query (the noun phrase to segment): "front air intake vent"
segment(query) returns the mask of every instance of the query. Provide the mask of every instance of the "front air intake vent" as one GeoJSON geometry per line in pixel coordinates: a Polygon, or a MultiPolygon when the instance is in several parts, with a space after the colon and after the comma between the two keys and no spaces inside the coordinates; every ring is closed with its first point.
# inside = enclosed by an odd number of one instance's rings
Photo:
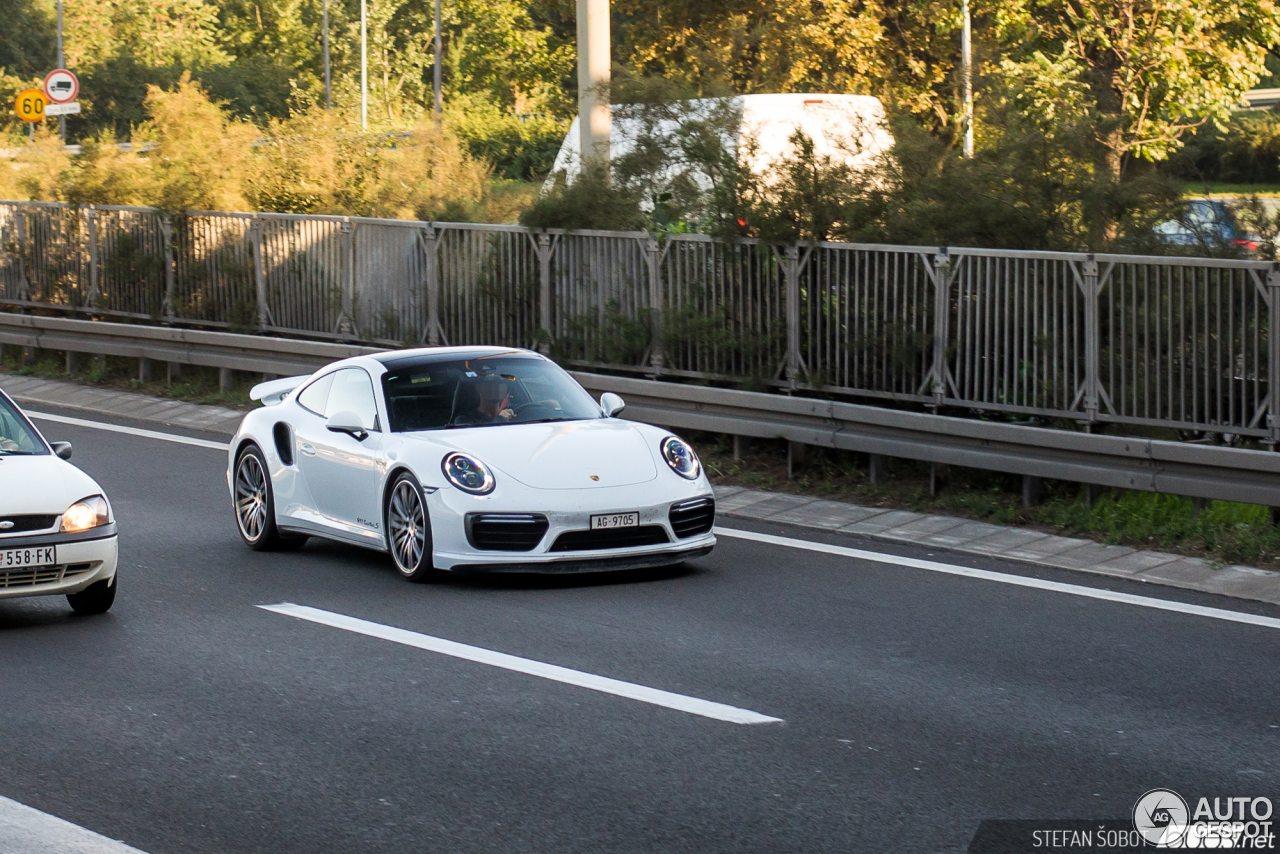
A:
{"type": "Polygon", "coordinates": [[[468,540],[473,547],[479,550],[494,551],[527,552],[536,548],[549,528],[549,522],[543,514],[474,514],[467,514],[465,526],[468,540]]]}
{"type": "Polygon", "coordinates": [[[572,531],[561,534],[549,550],[553,552],[607,550],[669,543],[669,539],[664,529],[660,525],[638,527],[572,531]]]}
{"type": "Polygon", "coordinates": [[[673,505],[669,513],[669,521],[673,531],[678,538],[682,539],[707,533],[714,526],[715,512],[715,502],[711,496],[683,502],[673,505]]]}

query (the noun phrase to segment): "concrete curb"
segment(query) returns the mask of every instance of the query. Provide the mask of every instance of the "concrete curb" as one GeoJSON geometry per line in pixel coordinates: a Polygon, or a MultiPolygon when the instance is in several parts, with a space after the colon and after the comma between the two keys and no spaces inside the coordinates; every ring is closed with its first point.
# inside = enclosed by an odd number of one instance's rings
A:
{"type": "Polygon", "coordinates": [[[41,379],[0,373],[0,387],[25,408],[34,409],[44,405],[115,415],[232,435],[244,416],[245,412],[209,405],[201,405],[136,393],[90,387],[68,382],[41,379]]]}
{"type": "Polygon", "coordinates": [[[1280,573],[1244,566],[1217,567],[1199,558],[1094,543],[1088,540],[1051,535],[1040,531],[997,525],[955,517],[922,514],[901,510],[865,507],[842,502],[724,486],[715,487],[718,516],[778,522],[827,531],[859,534],[877,539],[921,545],[1192,590],[1280,604],[1280,573]]]}
{"type": "MultiPolygon", "coordinates": [[[[1095,543],[1089,540],[1049,535],[1039,531],[991,524],[961,518],[858,505],[802,496],[723,486],[715,487],[718,514],[726,517],[778,522],[820,530],[859,534],[888,541],[915,544],[1234,597],[1280,604],[1280,573],[1244,566],[1215,567],[1203,559],[1095,543]]],[[[34,408],[41,404],[115,415],[232,435],[245,414],[241,411],[165,399],[142,394],[89,387],[62,381],[46,380],[0,373],[0,387],[25,407],[34,408]]]]}

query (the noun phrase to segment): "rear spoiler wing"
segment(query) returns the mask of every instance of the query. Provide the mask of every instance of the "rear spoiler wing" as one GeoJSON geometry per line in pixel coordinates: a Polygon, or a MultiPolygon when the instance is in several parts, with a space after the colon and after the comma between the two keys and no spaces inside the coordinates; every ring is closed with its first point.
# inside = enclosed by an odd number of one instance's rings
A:
{"type": "Polygon", "coordinates": [[[279,404],[286,396],[308,379],[311,375],[304,375],[278,379],[258,384],[253,387],[250,392],[250,399],[260,401],[267,406],[279,404]]]}

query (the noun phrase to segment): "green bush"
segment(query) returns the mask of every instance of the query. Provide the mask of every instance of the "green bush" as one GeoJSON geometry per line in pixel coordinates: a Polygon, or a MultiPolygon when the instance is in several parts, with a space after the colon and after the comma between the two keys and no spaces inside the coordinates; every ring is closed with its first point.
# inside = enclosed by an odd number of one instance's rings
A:
{"type": "Polygon", "coordinates": [[[612,179],[607,165],[588,164],[575,181],[567,182],[561,176],[550,189],[539,196],[520,214],[520,223],[530,227],[580,229],[637,230],[645,227],[646,219],[641,209],[639,195],[632,189],[612,179]]]}
{"type": "Polygon", "coordinates": [[[448,123],[472,156],[490,164],[496,175],[511,180],[540,180],[550,172],[568,126],[567,122],[561,121],[546,113],[523,115],[506,112],[482,95],[460,95],[451,102],[447,117],[448,123]]]}
{"type": "Polygon", "coordinates": [[[1188,140],[1186,146],[1170,159],[1165,169],[1169,174],[1189,181],[1258,184],[1280,184],[1280,110],[1237,112],[1224,130],[1208,124],[1188,140]]]}

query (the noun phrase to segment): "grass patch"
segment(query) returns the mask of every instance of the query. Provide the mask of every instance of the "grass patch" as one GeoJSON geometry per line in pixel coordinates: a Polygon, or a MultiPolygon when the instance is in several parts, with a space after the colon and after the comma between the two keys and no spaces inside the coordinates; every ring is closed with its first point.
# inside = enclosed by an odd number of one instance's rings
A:
{"type": "Polygon", "coordinates": [[[180,374],[170,383],[164,362],[153,362],[154,379],[145,383],[138,379],[138,359],[109,356],[97,358],[88,354],[80,354],[76,370],[69,373],[65,370],[65,352],[39,349],[33,363],[24,365],[20,349],[6,346],[0,362],[0,371],[15,375],[74,382],[83,385],[141,393],[201,404],[216,405],[233,409],[249,410],[256,405],[248,397],[249,390],[262,379],[260,375],[234,371],[232,387],[226,392],[219,390],[219,369],[201,366],[182,365],[180,374]]]}
{"type": "Polygon", "coordinates": [[[1041,504],[1028,508],[1021,507],[1021,478],[1015,475],[940,465],[938,492],[929,496],[929,464],[890,458],[887,476],[876,484],[869,483],[867,455],[812,447],[807,448],[805,463],[787,480],[785,442],[754,440],[741,461],[733,458],[731,438],[720,434],[690,432],[688,438],[696,445],[712,483],[842,500],[864,505],[943,514],[1126,545],[1200,557],[1218,564],[1242,564],[1280,570],[1280,529],[1272,523],[1269,507],[1214,500],[1198,511],[1190,498],[1123,490],[1108,490],[1090,503],[1085,486],[1074,482],[1043,480],[1041,504]]]}
{"type": "Polygon", "coordinates": [[[1184,190],[1184,198],[1199,198],[1219,196],[1244,197],[1255,195],[1264,198],[1280,198],[1280,185],[1272,184],[1242,184],[1210,182],[1208,183],[1188,183],[1184,190]]]}

